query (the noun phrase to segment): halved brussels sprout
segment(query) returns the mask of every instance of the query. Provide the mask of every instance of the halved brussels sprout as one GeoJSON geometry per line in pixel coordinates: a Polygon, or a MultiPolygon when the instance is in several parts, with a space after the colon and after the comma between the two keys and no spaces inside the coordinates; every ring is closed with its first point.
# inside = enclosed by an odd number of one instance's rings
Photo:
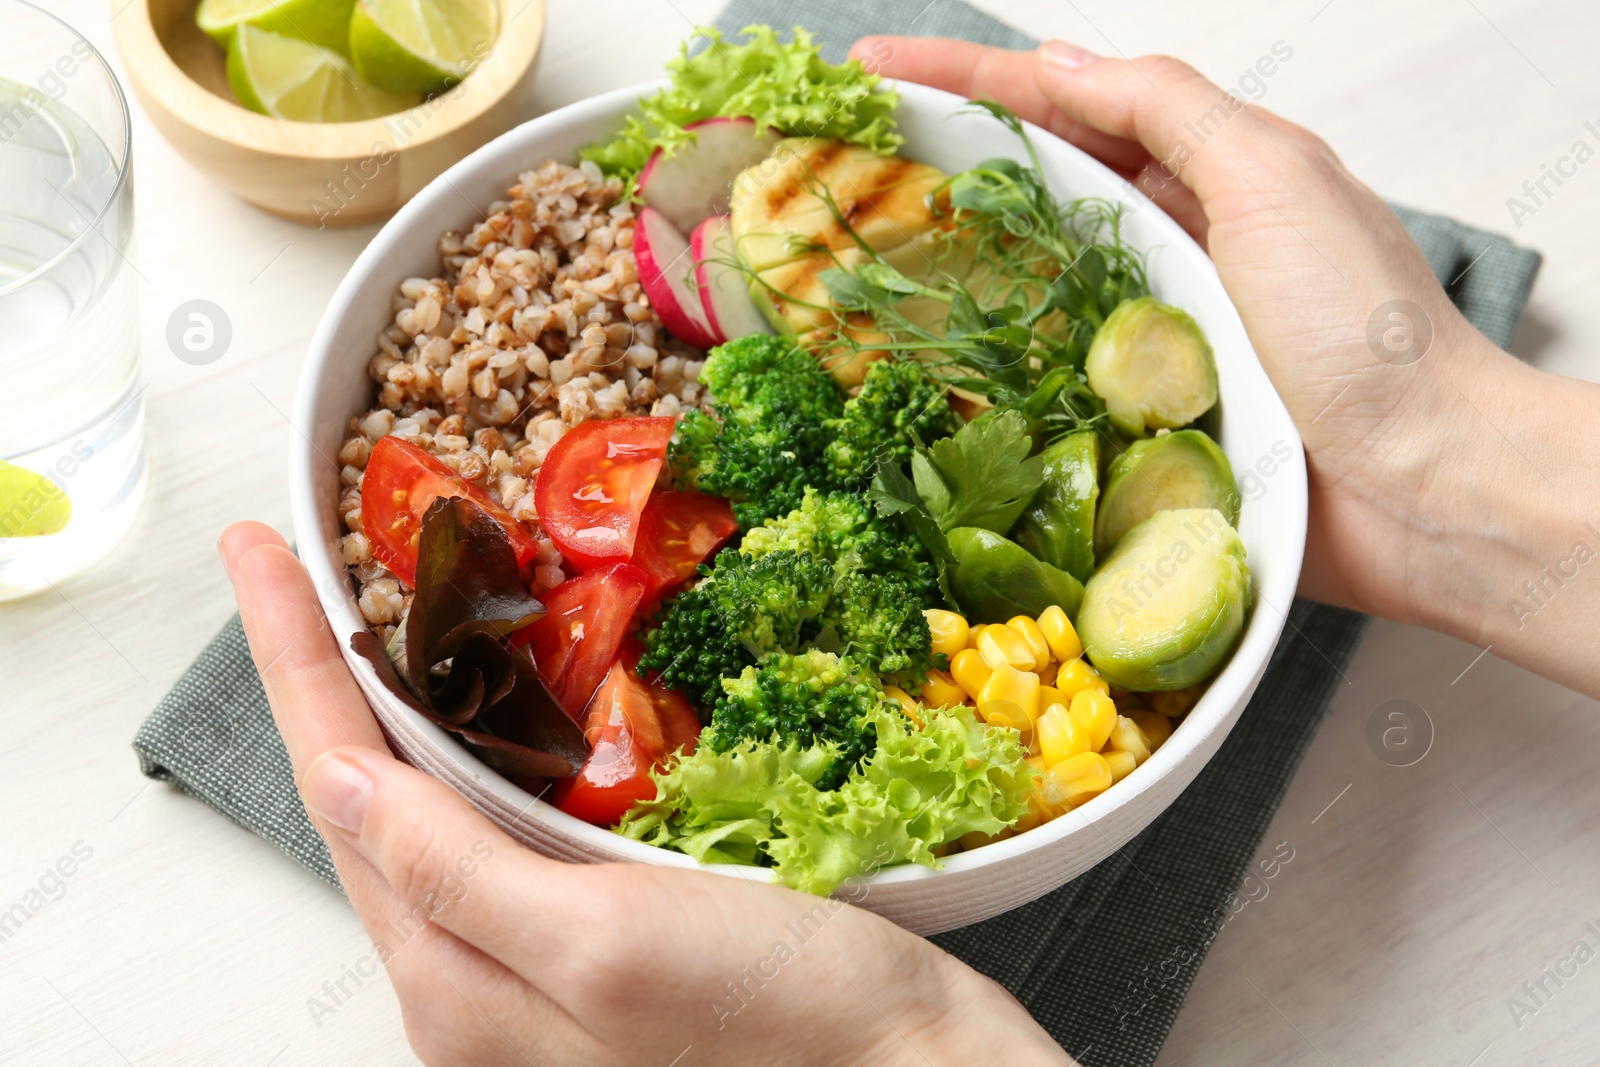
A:
{"type": "Polygon", "coordinates": [[[1071,574],[1080,581],[1087,581],[1093,571],[1095,555],[1094,535],[1096,504],[1099,494],[1099,436],[1093,429],[1067,434],[1044,450],[1044,482],[1012,531],[1014,540],[1040,560],[1071,574]]]}
{"type": "Polygon", "coordinates": [[[973,622],[999,622],[1018,615],[1036,616],[1052,605],[1058,605],[1071,617],[1076,615],[1083,595],[1083,585],[1069,573],[1042,562],[1014,542],[995,532],[977,527],[959,527],[949,531],[946,538],[957,561],[950,574],[951,588],[958,604],[973,622]]]}
{"type": "Polygon", "coordinates": [[[1159,512],[1127,532],[1087,585],[1075,625],[1090,662],[1110,683],[1131,691],[1165,691],[1185,688],[1211,676],[1232,652],[1242,632],[1250,602],[1250,578],[1242,542],[1222,512],[1212,509],[1184,509],[1159,512]]]}
{"type": "Polygon", "coordinates": [[[1095,526],[1094,548],[1103,558],[1129,529],[1160,511],[1194,508],[1209,508],[1219,510],[1232,526],[1237,524],[1240,500],[1235,478],[1225,454],[1207,434],[1189,428],[1134,442],[1112,464],[1095,526]]]}
{"type": "Polygon", "coordinates": [[[1185,427],[1217,403],[1218,387],[1212,349],[1193,318],[1183,311],[1147,296],[1119,303],[1096,334],[1086,358],[1085,371],[1091,389],[1104,400],[1111,423],[1127,435],[1140,438],[1153,429],[1185,427]]]}

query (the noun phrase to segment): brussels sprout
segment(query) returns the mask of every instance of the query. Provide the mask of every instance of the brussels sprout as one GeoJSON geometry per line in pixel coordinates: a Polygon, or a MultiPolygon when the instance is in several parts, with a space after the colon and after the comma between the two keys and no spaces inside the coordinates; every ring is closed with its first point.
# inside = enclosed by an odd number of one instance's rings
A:
{"type": "Polygon", "coordinates": [[[951,573],[951,587],[957,603],[972,621],[1002,621],[1017,615],[1037,616],[1051,605],[1058,605],[1071,617],[1076,615],[1083,593],[1083,585],[1069,573],[1042,562],[1014,542],[995,532],[975,527],[957,527],[946,534],[956,563],[951,573]]]}
{"type": "Polygon", "coordinates": [[[1087,584],[1075,625],[1091,663],[1110,683],[1131,691],[1179,690],[1210,677],[1233,650],[1242,632],[1250,601],[1250,579],[1243,544],[1222,513],[1211,508],[1162,511],[1129,530],[1087,584]]]}
{"type": "Polygon", "coordinates": [[[1090,388],[1104,400],[1111,423],[1130,437],[1143,437],[1149,430],[1183,427],[1205,413],[1218,401],[1217,377],[1211,347],[1191,315],[1147,296],[1120,303],[1097,332],[1086,357],[1085,370],[1090,388]]]}
{"type": "Polygon", "coordinates": [[[1044,482],[1012,531],[1012,538],[1039,560],[1070,573],[1081,582],[1089,579],[1094,567],[1094,532],[1096,501],[1099,496],[1099,437],[1093,430],[1074,432],[1054,442],[1044,452],[1044,482]]]}
{"type": "Polygon", "coordinates": [[[1112,463],[1095,527],[1094,548],[1103,558],[1129,529],[1160,511],[1194,508],[1211,508],[1220,511],[1232,526],[1237,524],[1241,498],[1227,457],[1208,435],[1191,428],[1135,442],[1112,463]]]}

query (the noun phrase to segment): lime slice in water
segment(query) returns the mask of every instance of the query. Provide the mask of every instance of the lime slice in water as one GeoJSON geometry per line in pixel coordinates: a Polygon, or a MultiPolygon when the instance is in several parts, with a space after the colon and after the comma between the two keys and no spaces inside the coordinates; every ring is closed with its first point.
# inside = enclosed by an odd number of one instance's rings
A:
{"type": "Polygon", "coordinates": [[[66,527],[71,518],[72,510],[69,498],[57,484],[45,476],[0,460],[0,538],[42,536],[58,533],[66,527]]]}
{"type": "Polygon", "coordinates": [[[354,0],[202,0],[196,13],[197,25],[226,50],[238,27],[244,25],[334,49],[345,56],[349,56],[349,26],[354,0]]]}
{"type": "Polygon", "coordinates": [[[498,15],[495,0],[358,0],[350,25],[350,45],[353,62],[363,77],[373,85],[398,92],[436,92],[458,82],[486,57],[498,31],[498,15]]]}
{"type": "Polygon", "coordinates": [[[229,81],[240,102],[248,108],[281,119],[309,122],[348,122],[374,118],[404,110],[420,103],[419,95],[386,92],[364,83],[347,60],[331,50],[245,25],[238,28],[229,47],[227,67],[229,81]]]}

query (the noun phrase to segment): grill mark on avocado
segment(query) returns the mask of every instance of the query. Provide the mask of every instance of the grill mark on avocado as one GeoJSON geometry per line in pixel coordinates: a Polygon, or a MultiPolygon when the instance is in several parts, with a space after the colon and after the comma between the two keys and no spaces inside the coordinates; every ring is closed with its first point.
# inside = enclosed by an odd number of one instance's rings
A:
{"type": "MultiPolygon", "coordinates": [[[[795,176],[797,180],[771,184],[776,187],[769,188],[764,199],[770,218],[775,218],[794,200],[804,192],[805,174],[795,176]]],[[[808,157],[797,155],[796,165],[805,167],[813,174],[820,175],[836,158],[845,153],[848,146],[841,142],[833,141],[825,144],[815,155],[808,157]]]]}

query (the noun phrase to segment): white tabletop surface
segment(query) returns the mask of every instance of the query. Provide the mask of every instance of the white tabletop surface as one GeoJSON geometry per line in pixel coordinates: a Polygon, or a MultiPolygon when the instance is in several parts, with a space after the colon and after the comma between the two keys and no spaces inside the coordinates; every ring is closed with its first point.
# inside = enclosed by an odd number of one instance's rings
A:
{"type": "MultiPolygon", "coordinates": [[[[306,343],[336,283],[375,229],[317,232],[268,217],[236,201],[177,156],[136,112],[137,202],[152,490],[134,532],[110,559],[51,594],[0,606],[0,700],[8,742],[0,756],[0,910],[19,901],[64,854],[91,852],[54,899],[0,945],[0,1062],[23,1065],[410,1065],[393,995],[380,975],[318,1026],[306,1002],[370,948],[344,899],[272,848],[193,800],[141,778],[129,743],[138,725],[234,608],[213,544],[226,522],[253,517],[288,531],[286,412],[306,343]],[[174,307],[195,297],[216,301],[233,320],[232,350],[211,366],[193,367],[170,354],[163,329],[174,307]]],[[[1217,938],[1159,1062],[1163,1065],[1589,1064],[1600,1023],[1600,978],[1586,970],[1533,996],[1523,989],[1583,942],[1600,948],[1600,847],[1594,765],[1600,754],[1600,706],[1461,643],[1413,628],[1374,624],[1262,847],[1287,842],[1294,857],[1217,938]],[[1400,770],[1377,761],[1363,738],[1370,712],[1391,698],[1425,707],[1438,736],[1423,762],[1400,770]]],[[[1581,0],[1212,0],[1202,5],[1119,0],[985,2],[984,6],[1038,36],[1062,36],[1104,53],[1174,52],[1228,84],[1280,39],[1293,48],[1263,102],[1326,135],[1352,169],[1388,197],[1507,233],[1546,254],[1545,265],[1514,350],[1545,369],[1600,379],[1600,169],[1584,170],[1517,230],[1505,202],[1578,140],[1600,141],[1583,123],[1600,117],[1599,25],[1581,0]]],[[[541,108],[655,76],[691,19],[710,20],[718,0],[554,0],[538,85],[541,108]]],[[[42,0],[113,57],[105,0],[42,0]]]]}

